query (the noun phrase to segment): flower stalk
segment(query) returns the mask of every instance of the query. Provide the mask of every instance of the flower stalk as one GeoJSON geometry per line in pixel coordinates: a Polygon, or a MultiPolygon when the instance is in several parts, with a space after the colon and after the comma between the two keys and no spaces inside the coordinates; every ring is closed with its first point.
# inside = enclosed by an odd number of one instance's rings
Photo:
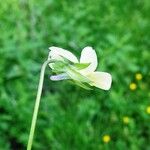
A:
{"type": "Polygon", "coordinates": [[[32,148],[33,141],[35,130],[37,119],[39,107],[41,98],[42,91],[44,79],[45,70],[48,64],[53,62],[53,60],[48,60],[44,62],[41,69],[40,78],[38,88],[37,95],[34,108],[34,112],[33,113],[31,125],[29,137],[28,141],[27,150],[31,150],[32,148]]]}
{"type": "Polygon", "coordinates": [[[53,73],[56,73],[50,77],[51,80],[56,81],[65,80],[70,79],[68,80],[74,81],[74,83],[88,90],[92,89],[88,86],[94,86],[104,90],[109,90],[111,86],[112,80],[110,73],[97,71],[96,70],[98,63],[97,56],[95,50],[91,47],[87,46],[82,50],[80,60],[78,60],[76,56],[70,52],[61,48],[53,46],[49,48],[50,50],[48,57],[48,60],[43,63],[41,70],[39,83],[38,90],[33,113],[32,120],[29,137],[28,141],[27,150],[31,150],[32,148],[33,141],[34,135],[37,119],[39,108],[41,97],[44,79],[45,70],[47,65],[51,68],[53,73]],[[52,63],[54,64],[49,64],[52,63]]]}

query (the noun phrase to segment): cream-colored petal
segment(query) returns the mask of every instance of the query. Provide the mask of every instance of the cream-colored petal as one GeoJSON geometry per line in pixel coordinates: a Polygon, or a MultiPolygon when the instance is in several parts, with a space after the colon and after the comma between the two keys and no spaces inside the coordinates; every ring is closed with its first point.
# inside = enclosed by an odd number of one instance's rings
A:
{"type": "Polygon", "coordinates": [[[111,86],[112,80],[112,78],[110,74],[105,72],[94,72],[87,75],[87,77],[92,81],[91,85],[99,88],[105,90],[109,90],[111,86]]]}
{"type": "Polygon", "coordinates": [[[67,59],[72,62],[77,63],[78,61],[77,57],[72,53],[70,51],[57,47],[51,46],[53,47],[49,47],[50,50],[48,58],[48,59],[52,58],[50,59],[62,60],[63,58],[63,57],[67,59]]]}
{"type": "Polygon", "coordinates": [[[91,47],[88,46],[84,48],[81,53],[80,63],[90,63],[90,65],[86,68],[80,71],[84,74],[88,74],[86,73],[94,72],[96,70],[98,62],[97,61],[97,56],[95,50],[91,47]]]}

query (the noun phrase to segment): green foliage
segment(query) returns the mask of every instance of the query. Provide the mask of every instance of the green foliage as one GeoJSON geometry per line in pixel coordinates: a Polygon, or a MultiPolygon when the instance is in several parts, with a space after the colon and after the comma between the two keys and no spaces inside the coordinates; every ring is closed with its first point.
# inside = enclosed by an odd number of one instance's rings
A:
{"type": "Polygon", "coordinates": [[[39,0],[35,1],[17,0],[0,1],[0,77],[0,149],[7,150],[21,150],[26,148],[29,131],[38,82],[41,65],[48,56],[48,46],[58,46],[70,50],[79,57],[82,49],[86,46],[92,46],[96,50],[100,64],[98,70],[109,72],[112,74],[113,82],[111,90],[107,92],[97,89],[91,91],[87,91],[63,81],[61,82],[53,82],[49,80],[50,70],[47,69],[44,85],[42,101],[41,102],[33,148],[36,150],[74,150],[78,149],[85,150],[109,149],[122,150],[130,149],[133,150],[150,149],[150,114],[147,113],[147,107],[150,106],[150,60],[150,45],[149,40],[150,36],[149,23],[150,25],[149,16],[150,4],[149,0],[104,0],[79,0],[75,1],[69,0],[57,1],[59,0],[39,0]],[[107,134],[112,138],[108,143],[104,143],[102,139],[107,134]],[[143,79],[139,81],[135,79],[135,73],[142,73],[143,79]],[[136,83],[137,87],[135,90],[130,90],[129,86],[131,82],[136,83]],[[129,123],[125,124],[123,120],[124,115],[129,117],[129,123]]]}

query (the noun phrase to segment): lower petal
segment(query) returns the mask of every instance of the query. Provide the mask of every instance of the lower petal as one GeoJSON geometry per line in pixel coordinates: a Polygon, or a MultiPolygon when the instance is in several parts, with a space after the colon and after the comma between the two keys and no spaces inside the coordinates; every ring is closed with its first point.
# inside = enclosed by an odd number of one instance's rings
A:
{"type": "Polygon", "coordinates": [[[99,88],[105,90],[109,90],[111,86],[112,80],[112,78],[110,74],[105,72],[93,72],[87,75],[87,77],[92,81],[91,85],[99,88]]]}

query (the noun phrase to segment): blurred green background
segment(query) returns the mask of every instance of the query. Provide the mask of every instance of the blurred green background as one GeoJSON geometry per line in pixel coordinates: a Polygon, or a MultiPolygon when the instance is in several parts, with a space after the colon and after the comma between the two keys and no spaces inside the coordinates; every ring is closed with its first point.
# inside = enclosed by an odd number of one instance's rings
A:
{"type": "Polygon", "coordinates": [[[109,72],[112,74],[113,82],[111,90],[107,92],[96,88],[90,92],[63,81],[61,82],[53,82],[49,80],[50,70],[47,69],[45,78],[44,87],[34,142],[33,149],[38,150],[111,150],[150,150],[150,41],[149,43],[150,35],[150,0],[75,0],[77,1],[69,0],[28,0],[1,0],[0,3],[0,150],[25,150],[28,137],[39,77],[40,68],[42,64],[46,59],[49,51],[48,46],[58,46],[69,50],[80,57],[81,50],[86,46],[91,46],[96,50],[99,60],[99,65],[98,70],[109,72]]]}

